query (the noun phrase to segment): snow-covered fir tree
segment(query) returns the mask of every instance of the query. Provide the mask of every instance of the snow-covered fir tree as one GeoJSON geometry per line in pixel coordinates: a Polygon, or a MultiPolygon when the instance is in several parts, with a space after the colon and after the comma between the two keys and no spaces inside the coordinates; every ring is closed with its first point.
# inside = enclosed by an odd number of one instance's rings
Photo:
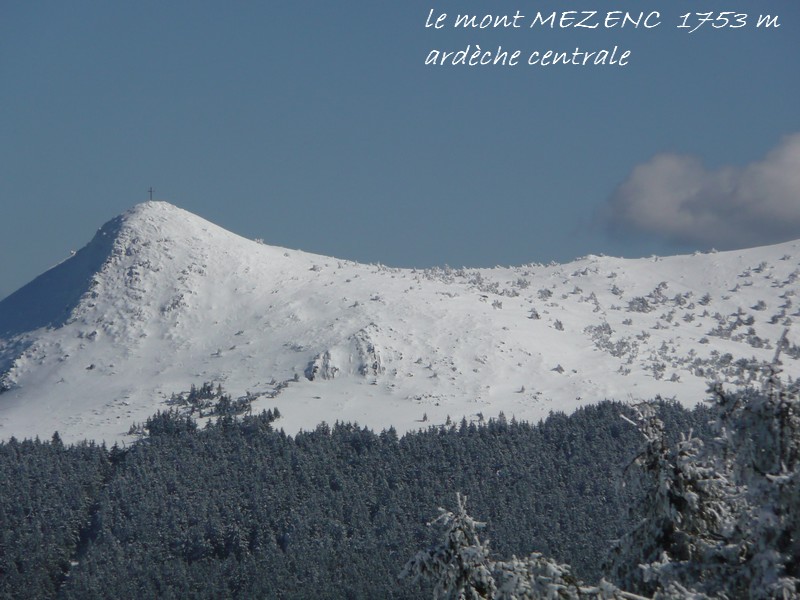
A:
{"type": "Polygon", "coordinates": [[[719,544],[719,533],[732,526],[733,518],[731,502],[737,495],[738,489],[708,461],[702,440],[686,434],[674,445],[668,444],[663,422],[656,416],[653,405],[643,404],[636,407],[633,423],[645,437],[645,447],[635,458],[629,467],[631,483],[640,491],[640,503],[630,508],[632,515],[638,518],[633,527],[613,548],[610,569],[611,578],[625,588],[641,593],[683,597],[688,593],[704,593],[705,589],[698,589],[689,582],[714,580],[719,576],[710,577],[709,570],[721,568],[729,559],[719,544]]]}
{"type": "Polygon", "coordinates": [[[466,513],[466,498],[457,493],[457,509],[455,513],[439,508],[440,516],[428,525],[440,525],[444,530],[444,538],[442,542],[426,551],[419,552],[406,564],[400,577],[413,580],[428,579],[434,581],[434,598],[470,599],[493,598],[496,591],[496,586],[489,567],[489,553],[488,544],[481,541],[477,531],[486,525],[477,521],[466,513]]]}
{"type": "Polygon", "coordinates": [[[478,531],[486,525],[475,520],[466,511],[466,498],[457,493],[457,508],[455,513],[440,508],[440,516],[430,525],[439,524],[444,530],[443,541],[427,550],[417,553],[405,566],[400,577],[414,581],[429,580],[434,584],[434,597],[449,600],[468,600],[491,599],[499,600],[560,599],[568,600],[587,599],[635,599],[640,597],[622,592],[604,580],[597,586],[587,586],[573,576],[568,565],[559,564],[537,553],[521,559],[514,557],[507,561],[492,560],[487,543],[479,538],[478,531]]]}
{"type": "Polygon", "coordinates": [[[646,439],[644,450],[634,459],[638,474],[634,481],[645,490],[639,510],[640,520],[614,549],[612,579],[622,587],[661,598],[685,598],[689,594],[710,597],[767,599],[800,597],[800,398],[795,382],[784,383],[780,377],[780,353],[787,341],[784,333],[771,364],[761,367],[761,387],[730,392],[715,384],[710,391],[715,413],[716,437],[706,444],[690,435],[671,447],[666,443],[662,424],[647,407],[639,407],[635,424],[646,439]]]}

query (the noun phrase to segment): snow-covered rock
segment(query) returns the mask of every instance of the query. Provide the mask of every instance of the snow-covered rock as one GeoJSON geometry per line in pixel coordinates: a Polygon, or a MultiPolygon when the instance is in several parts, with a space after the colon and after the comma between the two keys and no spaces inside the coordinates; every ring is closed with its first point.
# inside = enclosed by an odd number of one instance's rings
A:
{"type": "Polygon", "coordinates": [[[394,426],[401,431],[454,419],[488,417],[503,411],[508,418],[536,420],[554,410],[570,411],[582,404],[609,398],[624,400],[666,396],[691,405],[703,399],[709,379],[745,383],[749,359],[770,360],[782,331],[788,327],[790,348],[784,355],[786,375],[800,376],[800,340],[794,322],[800,318],[800,242],[731,252],[637,259],[590,256],[570,263],[487,269],[399,269],[363,264],[271,246],[244,239],[170,204],[148,201],[105,224],[88,246],[0,302],[0,405],[0,437],[49,436],[57,429],[64,439],[125,440],[130,425],[163,408],[171,394],[205,382],[219,383],[234,396],[258,397],[254,410],[277,406],[283,416],[278,424],[290,432],[339,419],[379,428],[394,426]]]}

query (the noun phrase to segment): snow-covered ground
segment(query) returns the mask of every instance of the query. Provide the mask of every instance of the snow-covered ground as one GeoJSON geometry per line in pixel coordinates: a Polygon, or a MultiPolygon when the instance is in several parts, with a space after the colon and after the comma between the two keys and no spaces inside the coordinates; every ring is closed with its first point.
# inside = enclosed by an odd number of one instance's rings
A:
{"type": "Polygon", "coordinates": [[[239,237],[177,207],[150,201],[107,223],[83,250],[0,302],[0,383],[0,439],[50,435],[57,429],[64,440],[126,441],[129,426],[164,408],[171,394],[205,382],[219,383],[234,396],[258,396],[253,409],[278,407],[283,416],[277,424],[288,432],[313,428],[320,422],[353,421],[378,429],[394,425],[399,432],[452,420],[489,418],[503,411],[508,418],[533,420],[603,399],[634,400],[662,395],[692,405],[702,400],[710,379],[740,383],[748,377],[747,360],[770,360],[783,330],[788,328],[789,351],[782,355],[786,374],[800,376],[800,336],[794,324],[800,317],[800,241],[739,251],[632,260],[592,255],[570,263],[486,269],[394,269],[273,247],[239,237]]]}

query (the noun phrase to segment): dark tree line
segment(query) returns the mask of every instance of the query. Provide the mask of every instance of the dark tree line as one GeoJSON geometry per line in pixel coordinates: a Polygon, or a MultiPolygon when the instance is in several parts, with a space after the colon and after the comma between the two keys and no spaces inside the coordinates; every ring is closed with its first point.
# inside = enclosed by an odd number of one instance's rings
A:
{"type": "MultiPolygon", "coordinates": [[[[420,587],[397,581],[398,573],[409,556],[434,542],[437,532],[426,525],[433,507],[450,505],[455,489],[469,496],[471,510],[489,522],[493,550],[507,556],[539,552],[571,564],[577,576],[595,581],[611,540],[620,537],[630,526],[626,507],[636,503],[631,491],[619,487],[619,474],[641,445],[635,429],[618,417],[627,407],[606,401],[568,416],[557,412],[538,425],[497,419],[480,426],[465,422],[399,437],[392,429],[378,434],[351,424],[324,425],[292,437],[275,429],[273,413],[239,417],[224,415],[206,429],[197,429],[193,421],[174,410],[157,414],[144,425],[148,435],[125,450],[85,444],[65,447],[56,436],[52,441],[11,441],[0,445],[0,598],[280,597],[285,598],[419,598],[420,587]]],[[[708,416],[704,410],[687,411],[672,403],[661,403],[659,411],[668,431],[703,430],[708,416]]]]}
{"type": "Polygon", "coordinates": [[[21,442],[14,439],[0,445],[0,598],[51,598],[56,596],[71,569],[71,562],[78,553],[81,537],[112,470],[109,453],[105,448],[90,444],[81,444],[65,448],[57,434],[48,442],[26,440],[21,442]]]}

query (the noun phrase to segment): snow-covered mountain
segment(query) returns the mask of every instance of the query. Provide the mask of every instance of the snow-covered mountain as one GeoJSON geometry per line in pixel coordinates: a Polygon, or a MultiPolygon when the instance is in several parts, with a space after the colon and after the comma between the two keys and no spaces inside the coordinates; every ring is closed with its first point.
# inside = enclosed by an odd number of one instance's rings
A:
{"type": "Polygon", "coordinates": [[[278,424],[289,432],[312,428],[321,421],[353,421],[379,429],[393,425],[400,431],[456,420],[504,415],[529,420],[607,398],[633,400],[661,395],[692,405],[703,399],[710,379],[741,383],[749,377],[748,362],[771,359],[784,329],[788,328],[788,349],[781,355],[787,375],[800,376],[800,335],[794,323],[800,316],[800,241],[740,251],[632,260],[591,255],[571,263],[486,269],[399,269],[358,263],[269,246],[237,236],[170,204],[148,201],[105,224],[87,246],[0,303],[0,439],[59,433],[65,439],[126,440],[129,426],[166,407],[171,394],[205,382],[220,383],[231,395],[254,397],[253,410],[277,406],[283,416],[278,424]]]}

